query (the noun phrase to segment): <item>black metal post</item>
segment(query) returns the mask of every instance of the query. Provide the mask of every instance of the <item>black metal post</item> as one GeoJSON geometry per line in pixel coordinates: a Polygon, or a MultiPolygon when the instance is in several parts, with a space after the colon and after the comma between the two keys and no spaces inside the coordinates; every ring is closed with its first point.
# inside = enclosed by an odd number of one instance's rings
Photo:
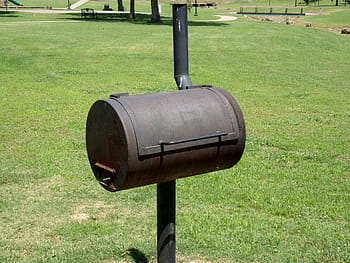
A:
{"type": "Polygon", "coordinates": [[[195,0],[195,14],[193,15],[198,16],[198,10],[197,12],[198,7],[198,3],[197,0],[195,0]]]}
{"type": "Polygon", "coordinates": [[[157,260],[158,263],[176,263],[176,251],[175,228],[176,206],[176,184],[175,180],[169,182],[157,184],[157,260]]]}
{"type": "MultiPolygon", "coordinates": [[[[175,229],[176,207],[176,183],[175,180],[169,182],[157,184],[157,263],[176,263],[176,240],[175,229]]],[[[188,73],[188,40],[187,17],[187,4],[173,4],[173,37],[174,59],[174,77],[178,87],[180,90],[192,85],[192,83],[188,73]]]]}
{"type": "Polygon", "coordinates": [[[174,77],[179,89],[187,89],[185,88],[192,85],[192,83],[188,71],[189,66],[188,65],[188,40],[187,17],[187,4],[175,4],[171,7],[173,7],[173,35],[174,57],[174,77]]]}

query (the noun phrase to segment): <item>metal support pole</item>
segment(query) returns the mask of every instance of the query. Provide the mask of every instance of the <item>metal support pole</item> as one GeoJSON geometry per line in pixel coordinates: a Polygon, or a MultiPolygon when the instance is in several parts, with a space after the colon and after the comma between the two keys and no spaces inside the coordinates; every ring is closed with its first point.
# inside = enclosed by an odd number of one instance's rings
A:
{"type": "Polygon", "coordinates": [[[169,182],[157,184],[157,263],[176,263],[176,253],[175,228],[176,206],[176,185],[175,180],[169,182]]]}
{"type": "Polygon", "coordinates": [[[198,4],[197,0],[195,0],[195,14],[193,15],[198,16],[198,10],[197,12],[198,4]]]}
{"type": "MultiPolygon", "coordinates": [[[[176,183],[175,180],[169,182],[157,184],[157,263],[176,263],[176,248],[175,229],[176,207],[176,183]]],[[[180,90],[192,85],[188,72],[188,41],[187,18],[187,4],[173,4],[173,37],[174,59],[174,77],[178,87],[180,90]]]]}

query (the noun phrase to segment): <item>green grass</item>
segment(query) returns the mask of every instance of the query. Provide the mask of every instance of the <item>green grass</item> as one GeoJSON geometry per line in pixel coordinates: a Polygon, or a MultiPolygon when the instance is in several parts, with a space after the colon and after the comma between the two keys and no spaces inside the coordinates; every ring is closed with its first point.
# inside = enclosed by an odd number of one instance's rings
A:
{"type": "MultiPolygon", "coordinates": [[[[233,169],[177,180],[177,262],[203,261],[210,262],[350,262],[350,168],[349,139],[350,37],[315,29],[263,22],[240,18],[232,22],[208,23],[191,21],[189,29],[190,73],[194,84],[210,84],[228,89],[239,102],[245,116],[247,131],[247,145],[243,158],[233,169]]],[[[134,94],[174,90],[172,52],[172,30],[169,17],[165,17],[166,22],[160,25],[147,24],[149,17],[139,16],[137,21],[130,23],[123,17],[108,21],[70,23],[73,15],[40,15],[11,13],[0,17],[2,27],[0,37],[0,77],[1,81],[0,112],[0,262],[139,262],[125,252],[134,249],[151,262],[156,262],[156,190],[154,185],[113,193],[106,192],[96,183],[87,161],[84,138],[86,116],[93,101],[106,98],[112,93],[127,92],[134,94]],[[60,21],[56,23],[15,23],[28,20],[60,21]]],[[[200,9],[200,15],[209,17],[215,11],[200,9]]]]}
{"type": "MultiPolygon", "coordinates": [[[[18,1],[25,7],[44,7],[51,6],[57,8],[62,8],[67,6],[68,0],[64,1],[58,0],[20,0],[22,1],[18,1]]],[[[76,0],[70,0],[71,5],[72,4],[78,1],[76,0]]],[[[10,2],[8,4],[9,6],[13,6],[15,5],[10,2]]]]}
{"type": "Polygon", "coordinates": [[[341,25],[350,26],[350,9],[348,8],[346,9],[339,9],[341,10],[334,9],[328,14],[315,16],[313,17],[308,17],[307,20],[313,23],[316,23],[326,25],[324,26],[336,24],[337,25],[341,25]]]}

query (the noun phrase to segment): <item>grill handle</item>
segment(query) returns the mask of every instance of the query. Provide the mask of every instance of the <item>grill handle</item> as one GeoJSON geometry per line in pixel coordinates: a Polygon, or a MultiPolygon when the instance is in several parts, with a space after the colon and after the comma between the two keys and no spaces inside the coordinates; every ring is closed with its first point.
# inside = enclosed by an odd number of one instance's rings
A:
{"type": "Polygon", "coordinates": [[[219,137],[224,136],[229,134],[226,132],[218,132],[218,133],[207,135],[194,137],[192,138],[183,139],[171,141],[167,141],[167,142],[160,141],[160,145],[171,145],[183,143],[195,141],[202,140],[210,138],[219,137]]]}
{"type": "Polygon", "coordinates": [[[96,161],[95,165],[98,169],[98,182],[106,189],[110,191],[117,191],[117,187],[114,184],[114,177],[118,175],[117,174],[116,170],[105,165],[97,162],[96,161]]]}

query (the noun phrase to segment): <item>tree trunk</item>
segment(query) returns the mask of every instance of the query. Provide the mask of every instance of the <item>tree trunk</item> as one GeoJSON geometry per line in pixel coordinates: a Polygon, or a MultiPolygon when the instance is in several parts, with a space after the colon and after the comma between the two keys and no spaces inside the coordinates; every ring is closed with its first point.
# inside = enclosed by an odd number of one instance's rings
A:
{"type": "Polygon", "coordinates": [[[158,0],[151,0],[151,7],[152,13],[151,22],[155,23],[159,23],[161,21],[160,16],[158,2],[158,0]]]}
{"type": "Polygon", "coordinates": [[[124,9],[122,0],[118,0],[118,11],[124,11],[124,9]]]}
{"type": "Polygon", "coordinates": [[[130,19],[134,19],[136,18],[135,9],[135,0],[130,0],[130,19]]]}

